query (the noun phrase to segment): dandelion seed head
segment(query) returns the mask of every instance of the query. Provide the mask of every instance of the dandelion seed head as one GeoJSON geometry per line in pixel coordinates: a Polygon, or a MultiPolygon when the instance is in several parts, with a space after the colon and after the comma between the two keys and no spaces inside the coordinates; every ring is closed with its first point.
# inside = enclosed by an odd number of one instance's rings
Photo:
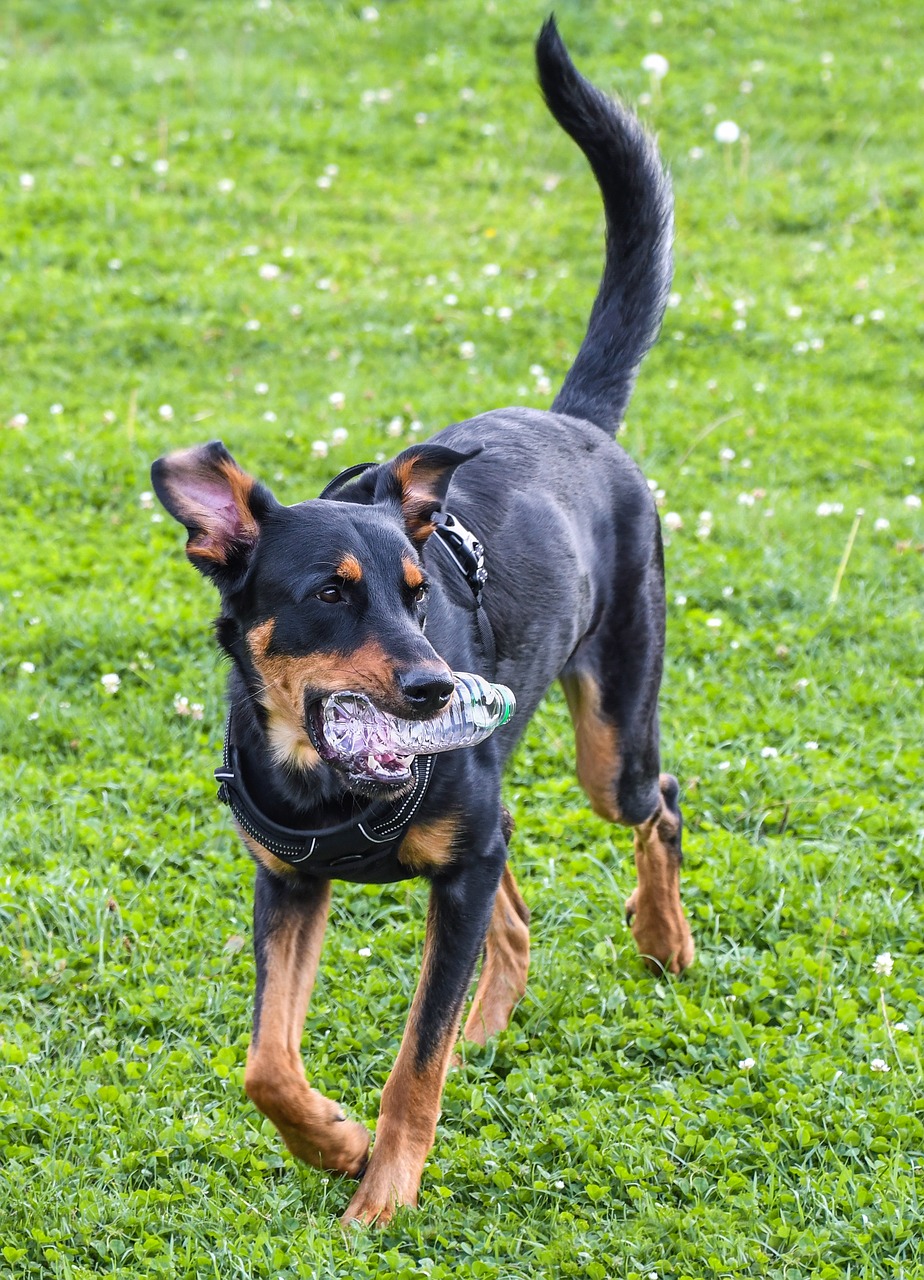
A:
{"type": "Polygon", "coordinates": [[[729,120],[725,120],[717,123],[714,130],[714,137],[716,141],[722,144],[733,144],[739,140],[740,136],[740,127],[733,121],[729,120]]]}
{"type": "Polygon", "coordinates": [[[669,70],[669,63],[667,58],[658,53],[650,53],[643,58],[641,63],[642,69],[649,73],[656,80],[661,80],[666,76],[669,70]]]}

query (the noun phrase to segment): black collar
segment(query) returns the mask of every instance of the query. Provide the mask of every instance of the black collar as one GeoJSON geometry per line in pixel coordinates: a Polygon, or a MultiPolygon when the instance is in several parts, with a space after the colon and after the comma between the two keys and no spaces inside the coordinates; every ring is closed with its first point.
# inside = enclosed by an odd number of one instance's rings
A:
{"type": "Polygon", "coordinates": [[[336,826],[316,829],[293,829],[277,823],[262,813],[251,797],[244,781],[239,753],[234,741],[232,715],[228,713],[222,767],[214,772],[219,784],[218,798],[228,806],[242,830],[284,863],[302,866],[308,873],[328,878],[351,878],[350,871],[361,870],[363,879],[374,866],[396,852],[424,798],[432,776],[434,756],[415,757],[412,766],[414,788],[396,802],[374,802],[356,816],[336,826]]]}

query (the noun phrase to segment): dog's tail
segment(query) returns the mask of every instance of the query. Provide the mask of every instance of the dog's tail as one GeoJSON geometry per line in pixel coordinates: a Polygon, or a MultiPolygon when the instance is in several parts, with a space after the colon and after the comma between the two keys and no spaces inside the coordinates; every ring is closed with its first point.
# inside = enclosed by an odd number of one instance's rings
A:
{"type": "Polygon", "coordinates": [[[540,84],[551,114],[586,154],[601,190],[606,218],[606,254],[604,271],[583,344],[552,406],[553,411],[586,419],[615,434],[627,406],[640,362],[657,337],[672,277],[673,202],[670,181],[662,166],[656,144],[632,113],[600,92],[577,72],[557,30],[553,17],[543,25],[535,47],[540,84]]]}

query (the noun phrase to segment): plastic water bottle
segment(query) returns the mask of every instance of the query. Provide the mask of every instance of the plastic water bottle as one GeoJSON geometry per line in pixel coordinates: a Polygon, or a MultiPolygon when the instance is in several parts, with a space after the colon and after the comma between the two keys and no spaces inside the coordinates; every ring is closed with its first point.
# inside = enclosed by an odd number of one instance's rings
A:
{"type": "Polygon", "coordinates": [[[364,695],[347,692],[334,693],[325,698],[323,704],[323,731],[326,742],[340,755],[352,757],[433,754],[478,744],[510,720],[516,709],[515,695],[507,686],[492,683],[475,674],[454,672],[455,689],[450,702],[440,714],[430,720],[409,720],[396,717],[377,709],[364,695]]]}

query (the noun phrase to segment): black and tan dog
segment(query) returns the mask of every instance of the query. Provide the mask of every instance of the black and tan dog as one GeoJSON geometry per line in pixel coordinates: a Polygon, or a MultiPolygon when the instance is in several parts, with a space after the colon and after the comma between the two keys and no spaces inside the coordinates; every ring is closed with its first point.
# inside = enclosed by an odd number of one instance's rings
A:
{"type": "Polygon", "coordinates": [[[551,682],[561,680],[575,725],[578,775],[596,813],[634,829],[638,885],[625,906],[640,950],[652,965],[678,973],[692,961],[693,947],[678,890],[681,823],[676,780],[660,772],[658,711],[665,615],[661,538],[655,506],[642,474],[614,441],[641,360],[657,334],[671,277],[672,199],[655,145],[632,116],[578,76],[551,20],[540,33],[536,51],[541,85],[551,113],[586,153],[602,191],[607,221],[606,266],[585,339],[550,412],[504,408],[452,426],[381,465],[342,478],[320,498],[284,507],[216,442],[161,458],[152,473],[162,504],[188,531],[187,555],[222,594],[217,639],[232,661],[225,779],[241,834],[257,862],[255,920],[256,1008],[245,1082],[250,1099],[274,1122],[292,1153],[315,1166],[362,1178],[344,1221],[387,1221],[398,1205],[414,1205],[472,973],[482,953],[483,966],[464,1034],[478,1043],[505,1027],[525,987],[529,952],[528,912],[506,863],[510,826],[499,795],[503,765],[551,682]],[[425,876],[431,887],[422,973],[396,1063],[384,1089],[372,1157],[367,1131],[306,1083],[299,1047],[335,879],[383,882],[425,876]],[[413,762],[380,754],[359,763],[339,759],[324,737],[319,703],[331,690],[357,690],[395,716],[423,719],[438,714],[452,694],[451,670],[486,670],[486,647],[468,584],[434,532],[444,506],[483,543],[489,575],[483,598],[496,649],[496,679],[515,690],[520,714],[481,745],[413,762]]]}

